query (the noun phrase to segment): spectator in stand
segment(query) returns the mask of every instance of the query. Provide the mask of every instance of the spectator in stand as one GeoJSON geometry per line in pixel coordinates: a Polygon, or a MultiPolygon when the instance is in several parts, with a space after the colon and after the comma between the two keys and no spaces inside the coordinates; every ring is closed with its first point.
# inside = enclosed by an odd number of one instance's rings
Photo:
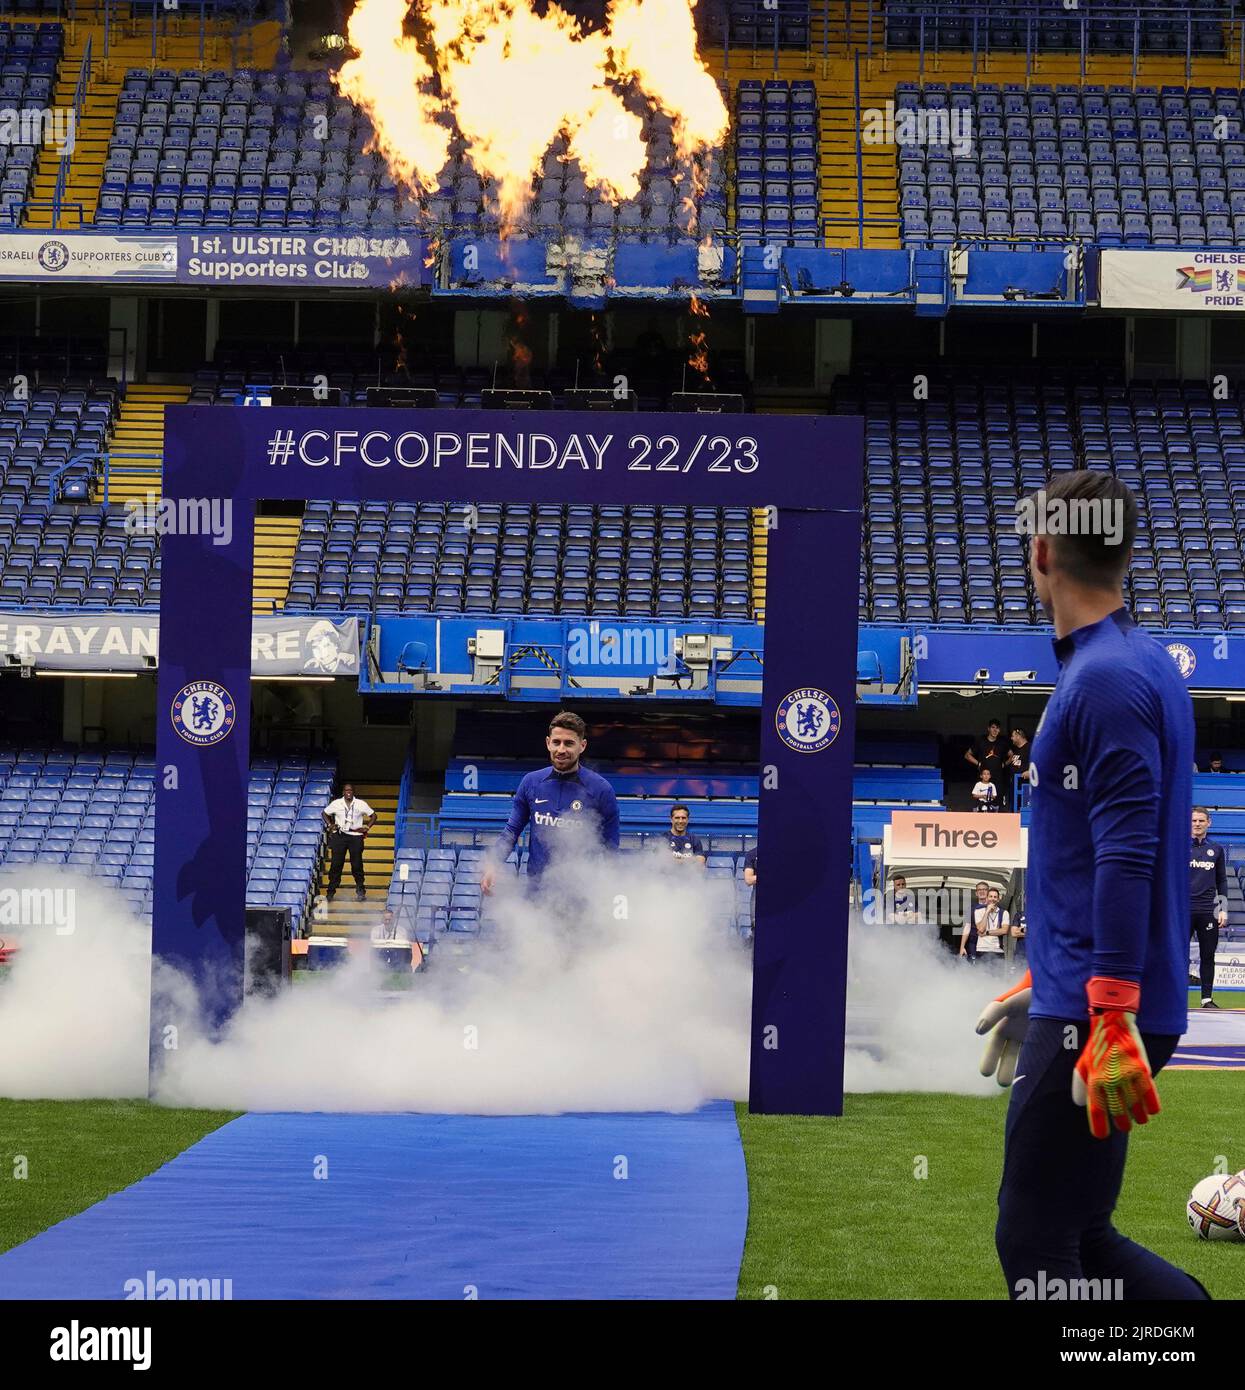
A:
{"type": "Polygon", "coordinates": [[[978,943],[978,930],[976,924],[977,914],[987,906],[989,886],[986,882],[980,881],[975,886],[975,905],[968,910],[962,930],[959,955],[975,963],[978,943]]]}
{"type": "Polygon", "coordinates": [[[1223,766],[1221,754],[1216,752],[1211,754],[1206,772],[1213,773],[1223,773],[1225,770],[1223,766]]]}
{"type": "Polygon", "coordinates": [[[1010,731],[1011,746],[1005,760],[1005,772],[1004,801],[1010,806],[1014,792],[1014,782],[1017,777],[1027,783],[1029,779],[1029,770],[1031,759],[1031,748],[1027,732],[1017,725],[1010,731]]]}
{"type": "Polygon", "coordinates": [[[907,885],[905,875],[899,874],[892,879],[892,921],[898,924],[912,924],[918,922],[916,894],[907,885]]]}
{"type": "Polygon", "coordinates": [[[1001,907],[1001,891],[997,888],[988,888],[986,904],[974,908],[974,923],[978,936],[976,947],[979,961],[984,957],[995,963],[1001,963],[1004,956],[1004,939],[1010,932],[1011,927],[1009,913],[1001,907]]]}
{"type": "Polygon", "coordinates": [[[982,771],[987,769],[992,773],[991,780],[997,784],[1000,780],[1006,751],[1002,734],[1002,724],[996,719],[991,719],[988,723],[985,737],[977,740],[965,754],[965,760],[977,770],[978,780],[982,771]]]}
{"type": "Polygon", "coordinates": [[[975,804],[974,810],[981,812],[993,812],[998,810],[999,788],[994,784],[991,771],[988,767],[983,767],[979,774],[979,779],[973,788],[972,794],[975,804]]]}
{"type": "Polygon", "coordinates": [[[670,850],[674,859],[681,863],[691,863],[702,869],[707,865],[707,856],[701,840],[696,836],[689,833],[690,811],[686,805],[679,804],[672,807],[668,840],[670,850]]]}

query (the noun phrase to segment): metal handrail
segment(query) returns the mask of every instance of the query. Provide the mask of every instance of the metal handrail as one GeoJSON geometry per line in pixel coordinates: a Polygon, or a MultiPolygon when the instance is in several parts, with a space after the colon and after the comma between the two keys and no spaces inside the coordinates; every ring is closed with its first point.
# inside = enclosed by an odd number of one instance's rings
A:
{"type": "Polygon", "coordinates": [[[66,205],[64,198],[71,165],[73,149],[76,145],[77,138],[85,103],[85,96],[90,83],[92,62],[92,38],[88,37],[81,62],[73,99],[73,116],[74,144],[62,154],[59,161],[52,203],[52,224],[54,228],[60,229],[62,210],[68,206],[76,206],[78,213],[78,226],[84,222],[82,204],[66,205]]]}
{"type": "Polygon", "coordinates": [[[150,476],[159,481],[162,475],[163,455],[159,453],[118,451],[108,451],[103,454],[104,468],[102,477],[103,487],[102,503],[108,504],[110,499],[111,471],[113,459],[126,462],[127,470],[145,476],[150,476]],[[136,468],[130,468],[129,460],[158,460],[154,467],[141,464],[136,468]]]}

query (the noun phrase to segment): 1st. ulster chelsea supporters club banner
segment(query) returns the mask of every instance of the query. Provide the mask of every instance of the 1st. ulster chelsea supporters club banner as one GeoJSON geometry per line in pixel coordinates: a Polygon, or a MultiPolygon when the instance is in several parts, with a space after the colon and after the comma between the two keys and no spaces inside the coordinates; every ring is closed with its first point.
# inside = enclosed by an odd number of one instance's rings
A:
{"type": "MultiPolygon", "coordinates": [[[[159,618],[155,613],[43,614],[0,612],[0,661],[34,669],[93,672],[150,670],[159,657],[159,618]]],[[[252,625],[252,674],[257,675],[359,676],[360,636],[358,618],[310,617],[256,617],[252,625]]]]}
{"type": "Polygon", "coordinates": [[[1135,251],[1103,250],[1100,258],[1100,301],[1102,308],[1199,312],[1224,312],[1245,310],[1245,250],[1191,251],[1135,251]]]}

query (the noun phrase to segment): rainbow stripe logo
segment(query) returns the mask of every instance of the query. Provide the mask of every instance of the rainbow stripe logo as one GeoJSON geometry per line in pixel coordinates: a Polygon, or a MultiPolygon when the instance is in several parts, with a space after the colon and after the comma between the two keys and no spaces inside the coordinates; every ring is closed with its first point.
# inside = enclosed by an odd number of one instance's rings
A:
{"type": "MultiPolygon", "coordinates": [[[[1176,288],[1179,290],[1187,288],[1193,293],[1207,293],[1211,291],[1213,282],[1213,271],[1209,268],[1191,267],[1179,268],[1178,273],[1182,278],[1176,288]]],[[[1238,284],[1242,273],[1238,271],[1238,284]]]]}

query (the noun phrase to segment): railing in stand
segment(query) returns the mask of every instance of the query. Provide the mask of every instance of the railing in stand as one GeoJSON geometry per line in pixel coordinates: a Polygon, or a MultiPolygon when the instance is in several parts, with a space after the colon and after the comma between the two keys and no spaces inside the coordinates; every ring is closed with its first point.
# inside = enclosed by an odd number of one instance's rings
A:
{"type": "Polygon", "coordinates": [[[52,226],[58,230],[61,226],[61,214],[69,205],[77,209],[79,228],[84,224],[82,204],[66,205],[65,199],[73,153],[84,110],[86,94],[90,84],[92,67],[92,39],[88,37],[81,62],[74,93],[72,110],[73,138],[59,160],[52,202],[52,226]]]}
{"type": "Polygon", "coordinates": [[[151,479],[155,485],[153,492],[158,493],[162,477],[162,455],[158,453],[144,452],[118,452],[110,451],[103,455],[104,465],[102,478],[103,488],[102,500],[106,505],[111,499],[111,474],[114,463],[125,466],[125,472],[151,479]],[[154,463],[145,463],[144,460],[154,460],[154,463]],[[140,461],[135,467],[134,461],[140,461]]]}

